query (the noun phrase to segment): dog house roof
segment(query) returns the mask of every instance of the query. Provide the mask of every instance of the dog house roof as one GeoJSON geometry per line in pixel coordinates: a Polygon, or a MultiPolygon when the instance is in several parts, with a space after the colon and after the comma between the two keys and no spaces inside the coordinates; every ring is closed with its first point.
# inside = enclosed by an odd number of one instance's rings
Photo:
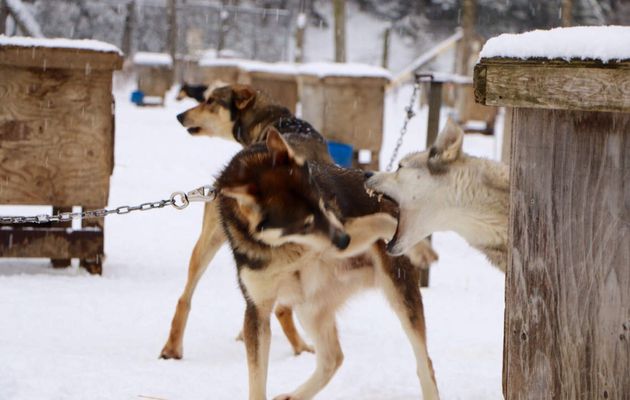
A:
{"type": "Polygon", "coordinates": [[[536,30],[520,34],[502,34],[487,41],[480,54],[480,58],[509,58],[526,59],[537,58],[573,60],[577,59],[586,60],[598,60],[606,63],[610,61],[630,59],[630,27],[614,26],[581,26],[579,27],[557,28],[549,30],[536,30]]]}

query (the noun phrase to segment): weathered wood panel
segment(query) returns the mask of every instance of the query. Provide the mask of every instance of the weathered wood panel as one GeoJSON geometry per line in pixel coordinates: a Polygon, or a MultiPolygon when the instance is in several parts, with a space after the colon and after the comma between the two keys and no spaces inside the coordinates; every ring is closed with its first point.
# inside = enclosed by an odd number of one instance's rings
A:
{"type": "Polygon", "coordinates": [[[171,67],[143,66],[136,66],[138,89],[143,92],[145,96],[155,96],[164,98],[165,94],[169,90],[173,83],[173,70],[171,67]]]}
{"type": "Polygon", "coordinates": [[[276,102],[288,108],[295,115],[298,98],[298,84],[296,75],[270,73],[255,71],[240,71],[238,79],[239,83],[251,85],[255,88],[264,92],[272,98],[276,102]]]}
{"type": "Polygon", "coordinates": [[[91,229],[73,230],[65,228],[47,227],[43,228],[34,228],[20,229],[4,228],[0,229],[0,257],[40,257],[58,259],[83,258],[92,259],[103,255],[103,231],[96,228],[91,229]]]}
{"type": "Polygon", "coordinates": [[[484,59],[475,68],[475,97],[477,102],[487,105],[530,108],[569,109],[587,111],[609,111],[630,112],[630,62],[606,63],[573,61],[569,62],[557,61],[484,59]]]}
{"type": "Polygon", "coordinates": [[[29,47],[12,46],[0,46],[0,65],[10,65],[14,67],[35,67],[43,69],[52,69],[56,68],[69,69],[79,69],[87,73],[93,70],[107,70],[109,71],[121,69],[123,60],[121,56],[117,53],[102,52],[89,50],[65,48],[29,47]]]}
{"type": "Polygon", "coordinates": [[[111,71],[93,70],[88,73],[82,70],[74,70],[30,68],[18,68],[0,65],[0,204],[46,204],[62,207],[85,204],[107,205],[109,186],[109,177],[113,167],[113,131],[111,81],[111,71]]]}
{"type": "Polygon", "coordinates": [[[308,76],[302,78],[302,92],[301,97],[303,117],[310,122],[329,139],[346,143],[351,143],[357,149],[379,150],[382,143],[384,104],[384,89],[386,80],[382,79],[339,77],[328,77],[319,79],[308,76]]]}
{"type": "Polygon", "coordinates": [[[506,281],[506,315],[504,375],[507,399],[630,399],[630,114],[517,109],[514,112],[511,172],[510,259],[506,281]]]}

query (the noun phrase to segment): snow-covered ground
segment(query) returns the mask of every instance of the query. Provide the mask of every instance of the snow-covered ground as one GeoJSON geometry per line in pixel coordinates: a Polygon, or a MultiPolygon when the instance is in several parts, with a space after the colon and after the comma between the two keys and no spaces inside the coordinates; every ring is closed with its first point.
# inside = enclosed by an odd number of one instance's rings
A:
{"type": "MultiPolygon", "coordinates": [[[[106,260],[103,276],[90,276],[80,269],[52,270],[45,261],[0,260],[0,400],[65,399],[205,399],[212,400],[245,399],[248,390],[244,345],[234,339],[240,328],[244,304],[236,283],[234,265],[226,246],[220,250],[200,284],[193,302],[182,361],[158,360],[158,354],[166,338],[175,304],[185,281],[188,258],[201,227],[202,205],[197,202],[184,211],[166,209],[108,217],[106,224],[106,260]]],[[[422,290],[427,318],[429,347],[442,399],[485,400],[500,399],[503,314],[504,276],[453,233],[435,234],[434,244],[441,257],[432,269],[430,287],[422,290]]],[[[170,95],[166,108],[137,108],[129,103],[127,90],[118,96],[116,122],[116,165],[111,182],[110,206],[129,205],[166,198],[174,190],[187,190],[209,182],[239,147],[217,139],[191,137],[178,124],[174,115],[194,104],[190,102],[175,103],[170,95]]],[[[318,398],[344,400],[397,400],[421,398],[412,351],[398,322],[379,292],[371,291],[354,298],[338,316],[340,337],[345,356],[344,365],[318,398]]],[[[309,375],[316,359],[308,353],[295,358],[276,321],[273,322],[268,392],[270,396],[291,390],[309,375]]],[[[385,164],[393,148],[409,96],[408,86],[389,94],[386,112],[387,130],[381,158],[385,164]]],[[[401,154],[424,147],[425,109],[411,123],[401,154]]],[[[465,150],[480,155],[494,156],[496,147],[493,138],[466,136],[465,150]]],[[[0,216],[15,211],[2,206],[0,216]]]]}

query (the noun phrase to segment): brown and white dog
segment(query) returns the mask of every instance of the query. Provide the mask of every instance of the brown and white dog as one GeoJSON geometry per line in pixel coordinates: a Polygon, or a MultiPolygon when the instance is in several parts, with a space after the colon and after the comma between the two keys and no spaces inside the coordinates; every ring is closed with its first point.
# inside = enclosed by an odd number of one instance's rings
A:
{"type": "Polygon", "coordinates": [[[432,233],[439,231],[454,231],[466,239],[470,245],[484,253],[490,262],[505,272],[507,264],[507,244],[509,189],[509,174],[507,165],[490,160],[467,155],[462,150],[464,131],[450,118],[433,146],[426,151],[411,154],[403,158],[397,171],[390,173],[381,172],[373,174],[366,182],[367,189],[389,196],[398,203],[400,210],[398,225],[395,236],[388,244],[389,254],[401,254],[432,233]]]}
{"type": "MultiPolygon", "coordinates": [[[[177,118],[190,134],[217,137],[235,141],[245,146],[264,141],[267,127],[273,126],[281,132],[290,132],[298,137],[295,148],[298,154],[305,159],[331,163],[325,140],[310,124],[293,116],[288,109],[276,104],[263,93],[247,85],[231,85],[215,89],[204,102],[178,115],[177,118]]],[[[167,359],[180,359],[183,355],[183,339],[193,294],[199,281],[213,257],[226,239],[220,224],[217,204],[214,202],[205,204],[202,230],[190,258],[185,288],[178,301],[167,341],[159,357],[167,359]]],[[[286,307],[277,307],[276,315],[296,355],[304,351],[312,352],[312,348],[301,338],[294,324],[291,309],[286,307]]]]}
{"type": "Polygon", "coordinates": [[[278,133],[274,128],[270,128],[265,142],[250,146],[237,154],[216,180],[222,222],[236,261],[239,283],[246,302],[245,318],[243,331],[247,352],[250,400],[266,400],[266,384],[270,338],[270,315],[276,303],[293,307],[309,336],[313,339],[317,360],[315,371],[305,382],[291,393],[277,396],[275,400],[305,400],[313,398],[330,380],[343,361],[343,355],[337,335],[335,314],[348,298],[362,289],[375,286],[381,288],[401,322],[414,351],[424,400],[439,399],[432,364],[427,351],[425,321],[418,281],[419,271],[406,256],[392,257],[387,255],[382,238],[395,234],[397,206],[387,199],[380,201],[364,192],[364,172],[339,168],[330,163],[304,159],[294,150],[294,144],[301,145],[300,135],[278,133]],[[381,225],[391,227],[389,231],[380,229],[381,225]]]}

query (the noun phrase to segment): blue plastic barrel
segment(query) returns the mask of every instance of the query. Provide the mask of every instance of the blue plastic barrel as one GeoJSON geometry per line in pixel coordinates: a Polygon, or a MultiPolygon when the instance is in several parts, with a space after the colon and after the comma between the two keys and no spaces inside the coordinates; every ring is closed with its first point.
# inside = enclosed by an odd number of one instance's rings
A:
{"type": "Polygon", "coordinates": [[[332,141],[328,141],[328,149],[331,156],[334,162],[338,165],[342,167],[348,168],[352,166],[353,154],[353,146],[348,144],[337,142],[332,141]]]}
{"type": "Polygon", "coordinates": [[[143,92],[139,90],[136,90],[131,93],[131,102],[137,104],[135,105],[139,105],[143,104],[144,97],[144,93],[143,92]]]}

